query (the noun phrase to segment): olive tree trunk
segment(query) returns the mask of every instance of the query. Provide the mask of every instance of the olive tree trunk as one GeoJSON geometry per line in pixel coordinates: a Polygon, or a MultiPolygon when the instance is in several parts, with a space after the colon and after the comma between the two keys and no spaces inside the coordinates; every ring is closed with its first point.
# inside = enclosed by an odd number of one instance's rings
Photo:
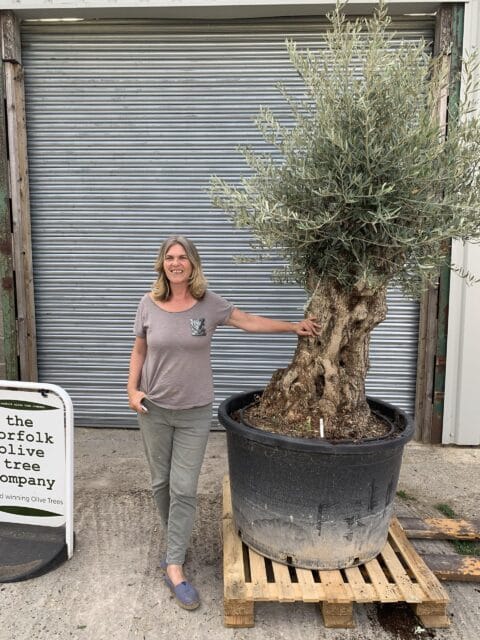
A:
{"type": "Polygon", "coordinates": [[[374,291],[360,285],[349,291],[344,291],[333,281],[322,281],[317,286],[310,300],[306,313],[306,317],[315,316],[320,326],[320,334],[313,338],[300,338],[292,362],[287,368],[277,370],[263,394],[260,406],[263,414],[278,414],[280,408],[285,420],[295,423],[304,420],[315,420],[315,425],[323,417],[327,436],[335,435],[338,424],[347,422],[359,426],[366,425],[371,417],[365,394],[365,380],[369,365],[369,346],[371,331],[385,318],[387,310],[385,288],[374,291]]]}

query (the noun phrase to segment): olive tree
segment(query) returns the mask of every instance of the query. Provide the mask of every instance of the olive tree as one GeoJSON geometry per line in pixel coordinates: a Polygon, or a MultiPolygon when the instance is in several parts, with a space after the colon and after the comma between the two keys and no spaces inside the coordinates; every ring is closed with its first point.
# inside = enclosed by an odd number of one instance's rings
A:
{"type": "Polygon", "coordinates": [[[300,338],[291,365],[276,372],[261,398],[259,415],[270,417],[273,431],[277,423],[302,424],[324,420],[327,435],[333,438],[342,423],[355,435],[365,434],[372,422],[365,392],[370,333],[386,317],[386,287],[396,283],[410,296],[416,296],[437,279],[440,266],[447,264],[450,238],[474,241],[480,237],[479,196],[480,128],[478,119],[470,117],[475,89],[468,63],[464,63],[465,97],[450,108],[447,137],[439,121],[437,103],[449,82],[439,58],[431,60],[425,43],[394,43],[386,7],[381,3],[371,18],[348,21],[339,5],[331,15],[323,47],[317,51],[299,49],[293,41],[287,43],[290,60],[305,86],[300,99],[279,86],[292,113],[289,123],[281,122],[270,109],[262,106],[256,124],[266,143],[264,153],[241,148],[250,173],[234,186],[217,177],[212,179],[213,204],[229,212],[236,226],[250,228],[258,249],[277,252],[286,260],[288,277],[306,289],[309,297],[305,316],[317,318],[322,330],[317,338],[300,338]]]}

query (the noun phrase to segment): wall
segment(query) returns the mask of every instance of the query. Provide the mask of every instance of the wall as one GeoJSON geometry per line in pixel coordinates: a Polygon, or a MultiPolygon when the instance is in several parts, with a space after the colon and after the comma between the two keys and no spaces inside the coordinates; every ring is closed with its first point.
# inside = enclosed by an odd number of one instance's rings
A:
{"type": "MultiPolygon", "coordinates": [[[[480,445],[480,420],[477,402],[479,395],[480,371],[480,340],[479,336],[480,312],[480,283],[469,287],[456,275],[452,273],[449,306],[448,334],[443,434],[442,443],[453,443],[463,445],[480,445]]],[[[480,10],[479,1],[467,3],[465,10],[464,55],[473,50],[480,42],[480,10]]],[[[480,277],[480,245],[468,244],[464,246],[457,241],[452,248],[452,263],[468,270],[480,277]]]]}

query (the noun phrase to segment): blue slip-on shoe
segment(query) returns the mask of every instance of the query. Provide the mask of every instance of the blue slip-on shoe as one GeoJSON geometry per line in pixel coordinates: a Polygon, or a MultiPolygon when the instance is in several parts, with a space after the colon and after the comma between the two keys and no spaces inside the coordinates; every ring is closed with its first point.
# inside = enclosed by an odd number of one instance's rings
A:
{"type": "Polygon", "coordinates": [[[175,597],[180,607],[189,610],[195,610],[200,604],[199,594],[196,589],[188,582],[184,581],[175,586],[166,574],[165,574],[163,578],[166,585],[171,591],[175,597]]]}

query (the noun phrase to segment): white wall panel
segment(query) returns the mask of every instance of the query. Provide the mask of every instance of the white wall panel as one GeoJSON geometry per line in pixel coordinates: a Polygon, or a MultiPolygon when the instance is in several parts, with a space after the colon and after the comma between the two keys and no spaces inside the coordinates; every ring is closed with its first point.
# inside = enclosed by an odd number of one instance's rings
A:
{"type": "MultiPolygon", "coordinates": [[[[480,379],[480,343],[479,334],[480,312],[480,285],[468,286],[456,275],[452,273],[450,290],[445,390],[444,418],[442,439],[443,443],[453,443],[461,445],[480,445],[480,422],[477,404],[480,379]]],[[[480,46],[480,6],[477,0],[465,5],[464,57],[480,46]]],[[[452,246],[452,263],[478,276],[480,272],[480,245],[471,243],[463,244],[457,241],[452,246]]],[[[477,94],[477,113],[471,117],[479,117],[479,103],[477,94]]]]}

